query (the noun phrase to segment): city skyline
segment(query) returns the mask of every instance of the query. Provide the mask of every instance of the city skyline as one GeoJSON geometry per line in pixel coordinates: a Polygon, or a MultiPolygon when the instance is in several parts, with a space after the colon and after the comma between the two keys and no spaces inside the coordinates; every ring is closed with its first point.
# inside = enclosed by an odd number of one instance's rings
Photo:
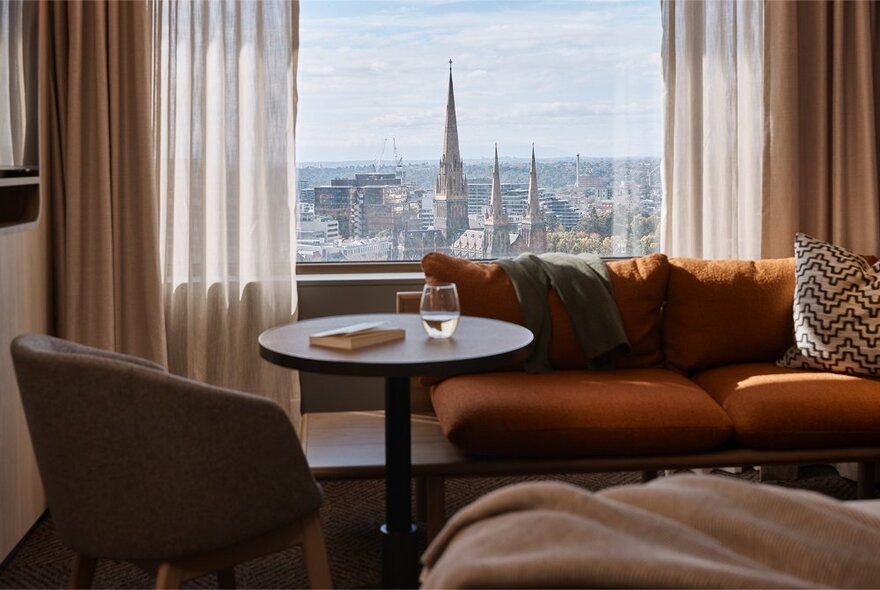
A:
{"type": "MultiPolygon", "coordinates": [[[[437,161],[444,114],[445,81],[441,73],[453,59],[462,156],[466,161],[489,158],[497,141],[502,159],[527,159],[535,142],[539,161],[575,157],[653,157],[659,155],[661,131],[659,50],[660,30],[659,7],[654,2],[460,2],[449,0],[386,0],[373,3],[307,0],[302,3],[297,146],[299,163],[377,161],[387,138],[395,137],[403,161],[437,161]]],[[[383,155],[386,163],[393,157],[390,139],[383,155]]]]}

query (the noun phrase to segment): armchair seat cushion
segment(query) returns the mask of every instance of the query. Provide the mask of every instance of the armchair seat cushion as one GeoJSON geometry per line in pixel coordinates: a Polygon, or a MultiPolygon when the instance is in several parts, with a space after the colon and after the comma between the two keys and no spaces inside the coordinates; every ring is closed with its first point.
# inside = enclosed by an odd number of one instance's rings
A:
{"type": "Polygon", "coordinates": [[[683,376],[665,369],[623,369],[607,372],[581,371],[560,371],[538,375],[519,372],[467,375],[449,378],[432,390],[433,404],[444,433],[453,444],[473,455],[506,456],[618,456],[632,454],[654,455],[708,450],[724,442],[731,434],[732,424],[722,409],[706,393],[683,376]]]}
{"type": "Polygon", "coordinates": [[[745,446],[768,449],[802,449],[834,447],[880,446],[880,379],[777,367],[774,363],[750,363],[718,367],[693,376],[694,381],[708,392],[723,408],[732,420],[736,439],[745,446]]]}

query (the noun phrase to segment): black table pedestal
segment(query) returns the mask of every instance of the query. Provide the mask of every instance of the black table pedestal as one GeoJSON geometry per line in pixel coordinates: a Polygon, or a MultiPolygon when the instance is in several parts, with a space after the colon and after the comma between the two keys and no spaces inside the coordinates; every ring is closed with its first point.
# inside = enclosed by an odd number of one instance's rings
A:
{"type": "Polygon", "coordinates": [[[383,587],[388,588],[418,588],[416,541],[416,528],[412,521],[411,494],[411,429],[409,377],[388,377],[385,383],[386,518],[388,522],[382,527],[383,539],[383,587]]]}
{"type": "Polygon", "coordinates": [[[409,378],[422,375],[445,376],[504,368],[522,360],[534,335],[524,327],[492,319],[462,316],[455,337],[446,341],[427,338],[417,314],[357,314],[304,320],[270,329],[259,336],[260,354],[266,360],[280,366],[316,373],[385,378],[386,492],[386,523],[383,527],[383,585],[388,588],[416,588],[419,569],[415,529],[413,525],[411,482],[411,428],[409,378]],[[405,329],[405,339],[352,351],[310,345],[309,336],[318,332],[350,326],[366,322],[377,322],[405,329]]]}

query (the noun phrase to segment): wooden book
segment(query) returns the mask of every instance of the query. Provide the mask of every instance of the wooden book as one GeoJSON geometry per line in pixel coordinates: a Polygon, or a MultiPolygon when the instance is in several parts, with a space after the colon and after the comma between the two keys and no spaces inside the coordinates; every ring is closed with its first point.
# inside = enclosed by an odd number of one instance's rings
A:
{"type": "Polygon", "coordinates": [[[354,350],[383,343],[405,339],[405,330],[401,328],[378,328],[377,325],[360,324],[358,325],[314,334],[309,337],[310,345],[347,350],[354,350]]]}

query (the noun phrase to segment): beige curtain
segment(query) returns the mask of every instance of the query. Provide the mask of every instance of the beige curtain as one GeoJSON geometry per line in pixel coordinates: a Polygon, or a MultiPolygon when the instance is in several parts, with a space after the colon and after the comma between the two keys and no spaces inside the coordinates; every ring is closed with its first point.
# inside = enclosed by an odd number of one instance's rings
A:
{"type": "Polygon", "coordinates": [[[664,196],[661,218],[661,250],[671,255],[713,258],[758,258],[761,228],[760,217],[762,98],[762,6],[760,2],[724,0],[709,2],[663,0],[662,5],[663,32],[662,53],[664,85],[664,156],[661,170],[664,196]]]}
{"type": "Polygon", "coordinates": [[[50,217],[53,248],[55,310],[58,335],[83,343],[140,356],[164,363],[166,358],[158,251],[158,214],[151,146],[150,107],[151,70],[148,6],[142,2],[40,2],[41,148],[42,180],[50,217]]]}
{"type": "Polygon", "coordinates": [[[809,2],[774,1],[766,3],[765,86],[764,171],[762,253],[764,257],[792,256],[794,232],[801,231],[863,253],[880,253],[880,189],[878,183],[878,114],[880,110],[880,48],[877,37],[878,16],[875,3],[837,0],[809,2]]]}
{"type": "Polygon", "coordinates": [[[294,372],[271,365],[259,357],[257,337],[263,330],[291,320],[296,308],[294,281],[295,164],[294,139],[297,101],[298,3],[281,0],[257,2],[154,2],[155,123],[161,210],[161,254],[170,370],[199,380],[264,395],[278,401],[296,420],[299,404],[294,372]]]}
{"type": "Polygon", "coordinates": [[[36,125],[37,93],[36,68],[31,67],[37,57],[37,36],[33,35],[38,16],[38,5],[20,0],[7,0],[0,3],[0,57],[0,112],[0,160],[4,165],[33,166],[38,162],[36,125]]]}

